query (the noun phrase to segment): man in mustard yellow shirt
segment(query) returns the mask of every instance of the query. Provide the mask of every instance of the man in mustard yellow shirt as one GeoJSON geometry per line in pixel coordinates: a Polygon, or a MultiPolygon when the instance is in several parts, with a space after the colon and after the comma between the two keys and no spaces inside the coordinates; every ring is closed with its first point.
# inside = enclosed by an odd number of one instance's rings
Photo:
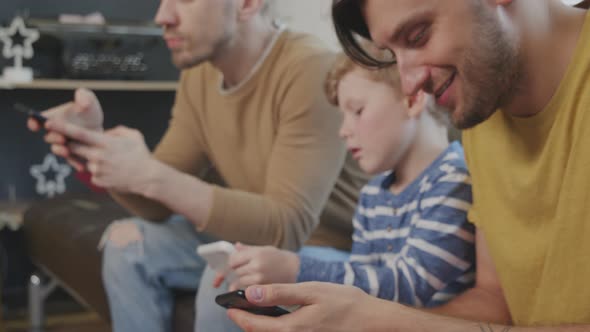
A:
{"type": "Polygon", "coordinates": [[[590,331],[590,154],[587,150],[590,145],[590,16],[585,11],[567,6],[560,0],[364,0],[335,0],[333,10],[336,29],[347,53],[358,62],[373,68],[397,61],[405,94],[411,96],[422,90],[435,94],[438,104],[447,108],[454,123],[464,131],[465,151],[472,178],[474,204],[469,214],[470,220],[477,225],[477,263],[476,286],[449,303],[429,312],[419,311],[366,296],[359,290],[337,286],[317,284],[257,286],[247,289],[248,300],[259,305],[297,304],[305,305],[294,313],[279,318],[257,317],[235,310],[230,312],[231,318],[248,331],[547,331],[590,331]],[[376,45],[390,50],[396,59],[386,64],[373,59],[359,45],[354,33],[371,40],[376,45]]]}

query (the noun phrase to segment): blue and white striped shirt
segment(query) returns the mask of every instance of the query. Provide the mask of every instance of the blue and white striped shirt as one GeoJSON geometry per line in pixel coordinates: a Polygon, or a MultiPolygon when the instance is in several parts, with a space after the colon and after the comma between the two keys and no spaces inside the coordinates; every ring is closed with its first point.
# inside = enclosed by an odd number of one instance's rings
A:
{"type": "Polygon", "coordinates": [[[298,282],[311,281],[323,281],[357,286],[373,296],[417,307],[430,307],[442,304],[473,285],[475,277],[475,245],[474,226],[467,221],[467,213],[472,201],[471,184],[461,145],[455,141],[412,183],[402,193],[395,195],[389,189],[394,180],[394,172],[387,172],[372,179],[362,190],[354,219],[353,248],[348,262],[327,262],[302,255],[298,282]]]}

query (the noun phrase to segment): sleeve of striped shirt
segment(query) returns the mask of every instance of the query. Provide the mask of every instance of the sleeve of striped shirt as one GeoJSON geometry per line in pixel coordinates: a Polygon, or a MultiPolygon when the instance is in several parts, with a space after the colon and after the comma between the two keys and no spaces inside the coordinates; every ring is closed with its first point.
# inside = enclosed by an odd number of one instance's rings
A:
{"type": "MultiPolygon", "coordinates": [[[[350,262],[327,262],[316,258],[300,255],[300,271],[296,282],[316,281],[344,284],[345,275],[350,274],[350,262]]],[[[361,213],[364,197],[361,190],[361,193],[353,221],[353,242],[351,252],[351,257],[361,257],[370,256],[371,252],[370,243],[364,237],[367,219],[365,215],[361,213]]]]}
{"type": "Polygon", "coordinates": [[[373,296],[418,307],[427,306],[435,294],[441,294],[458,280],[473,272],[474,264],[474,243],[473,226],[466,221],[466,216],[471,200],[470,180],[467,174],[446,174],[432,184],[422,196],[418,213],[413,213],[411,230],[402,251],[390,254],[372,254],[369,250],[369,241],[365,241],[363,236],[358,234],[363,232],[355,226],[355,241],[353,247],[354,251],[349,262],[335,263],[327,263],[305,257],[301,259],[301,268],[307,272],[300,275],[300,281],[318,280],[357,286],[373,296]]]}

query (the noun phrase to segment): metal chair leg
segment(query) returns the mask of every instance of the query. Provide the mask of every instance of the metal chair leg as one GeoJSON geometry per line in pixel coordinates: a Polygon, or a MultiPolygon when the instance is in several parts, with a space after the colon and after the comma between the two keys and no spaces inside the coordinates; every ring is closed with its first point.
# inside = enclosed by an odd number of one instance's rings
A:
{"type": "Polygon", "coordinates": [[[42,279],[37,273],[30,276],[28,291],[29,301],[28,307],[29,311],[29,316],[30,330],[36,332],[43,332],[45,317],[44,307],[45,301],[50,294],[54,291],[58,284],[56,280],[52,279],[45,285],[43,285],[42,279]]]}

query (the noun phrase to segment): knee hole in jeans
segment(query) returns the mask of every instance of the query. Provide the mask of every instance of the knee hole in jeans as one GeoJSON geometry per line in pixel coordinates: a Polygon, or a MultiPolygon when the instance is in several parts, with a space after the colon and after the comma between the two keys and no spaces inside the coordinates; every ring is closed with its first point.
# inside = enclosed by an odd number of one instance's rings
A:
{"type": "Polygon", "coordinates": [[[143,236],[140,229],[138,225],[133,222],[129,220],[124,219],[115,221],[110,225],[106,229],[101,238],[99,245],[99,249],[103,249],[107,243],[114,246],[115,248],[122,249],[128,246],[133,243],[143,242],[143,236]]]}

